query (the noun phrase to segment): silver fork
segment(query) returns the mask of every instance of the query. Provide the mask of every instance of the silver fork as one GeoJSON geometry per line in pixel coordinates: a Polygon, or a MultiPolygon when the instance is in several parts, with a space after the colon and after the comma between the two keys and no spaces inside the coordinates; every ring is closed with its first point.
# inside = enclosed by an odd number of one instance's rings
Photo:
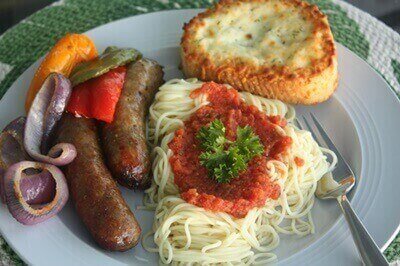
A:
{"type": "Polygon", "coordinates": [[[314,138],[321,147],[326,147],[333,151],[337,155],[338,161],[336,166],[332,173],[335,181],[338,183],[338,187],[329,191],[320,194],[316,193],[316,196],[321,199],[337,199],[346,220],[348,224],[355,243],[361,258],[364,264],[376,266],[385,265],[389,265],[387,261],[374,241],[352,208],[345,194],[350,191],[355,185],[355,176],[348,164],[337,149],[321,125],[313,114],[310,114],[313,121],[312,123],[304,115],[303,118],[305,125],[304,127],[297,119],[295,120],[299,129],[305,129],[311,132],[314,138]],[[314,127],[310,126],[314,123],[314,127]],[[316,130],[312,130],[315,126],[316,130]],[[320,134],[316,134],[317,131],[320,134]]]}

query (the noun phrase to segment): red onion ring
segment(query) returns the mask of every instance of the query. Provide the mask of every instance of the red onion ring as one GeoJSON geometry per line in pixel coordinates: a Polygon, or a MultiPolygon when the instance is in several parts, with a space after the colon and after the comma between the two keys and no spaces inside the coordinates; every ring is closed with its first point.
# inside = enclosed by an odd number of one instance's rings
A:
{"type": "Polygon", "coordinates": [[[3,186],[2,178],[9,166],[18,162],[25,160],[31,160],[30,156],[26,153],[24,147],[23,143],[23,139],[26,117],[19,117],[8,124],[3,130],[0,135],[0,196],[3,202],[5,202],[5,196],[3,186]]]}
{"type": "Polygon", "coordinates": [[[29,178],[23,178],[20,183],[20,188],[24,199],[28,204],[33,205],[44,204],[50,202],[54,198],[56,190],[56,183],[50,172],[44,169],[42,172],[29,175],[29,178]]]}
{"type": "Polygon", "coordinates": [[[34,100],[28,115],[25,127],[24,145],[27,152],[35,160],[59,166],[69,164],[76,157],[77,153],[75,148],[72,144],[64,143],[60,143],[50,148],[55,126],[61,117],[69,100],[72,90],[71,84],[69,80],[61,74],[55,73],[51,73],[47,78],[36,96],[34,100]]]}
{"type": "MultiPolygon", "coordinates": [[[[66,180],[62,171],[55,166],[48,164],[26,161],[22,161],[11,166],[6,172],[4,178],[4,185],[6,197],[6,201],[9,211],[16,220],[25,225],[33,225],[45,221],[58,213],[64,206],[68,200],[69,194],[66,180]],[[39,200],[34,201],[28,196],[27,191],[31,190],[34,191],[41,191],[39,195],[44,195],[43,186],[42,185],[48,181],[49,173],[55,182],[55,192],[49,191],[45,191],[47,195],[51,195],[51,199],[43,197],[39,200]],[[28,169],[32,169],[41,170],[41,173],[33,175],[28,175],[24,172],[28,169]],[[48,200],[50,202],[42,202],[48,200]]],[[[48,190],[53,186],[46,186],[46,189],[48,190]]]]}

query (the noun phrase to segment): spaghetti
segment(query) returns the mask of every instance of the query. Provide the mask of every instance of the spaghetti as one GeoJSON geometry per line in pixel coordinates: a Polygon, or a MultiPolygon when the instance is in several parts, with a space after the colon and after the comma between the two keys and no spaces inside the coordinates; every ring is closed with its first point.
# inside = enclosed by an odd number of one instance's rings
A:
{"type": "Polygon", "coordinates": [[[150,109],[149,134],[148,138],[152,147],[153,165],[152,163],[153,176],[152,185],[145,193],[144,203],[147,208],[155,210],[153,229],[143,238],[143,245],[146,250],[159,253],[161,264],[225,264],[229,265],[244,264],[263,264],[276,260],[276,255],[270,252],[279,245],[280,239],[279,234],[291,234],[304,236],[314,232],[314,227],[311,215],[318,180],[331,171],[335,165],[336,157],[334,153],[317,145],[310,132],[300,130],[292,124],[295,114],[294,109],[277,100],[270,100],[244,92],[240,94],[245,103],[255,106],[268,115],[279,115],[286,118],[289,123],[284,127],[279,127],[283,134],[292,138],[292,144],[287,152],[278,160],[270,160],[267,164],[270,180],[280,185],[281,193],[277,200],[268,199],[263,207],[251,209],[244,218],[236,218],[226,213],[209,211],[188,203],[181,198],[179,190],[175,183],[169,160],[172,154],[167,144],[173,139],[175,130],[183,127],[186,120],[201,107],[208,104],[206,95],[202,94],[192,100],[190,93],[204,84],[195,79],[183,80],[175,79],[167,82],[160,89],[150,109]],[[157,247],[151,247],[148,242],[151,236],[157,247]],[[328,153],[333,159],[333,164],[326,161],[328,153]]]}

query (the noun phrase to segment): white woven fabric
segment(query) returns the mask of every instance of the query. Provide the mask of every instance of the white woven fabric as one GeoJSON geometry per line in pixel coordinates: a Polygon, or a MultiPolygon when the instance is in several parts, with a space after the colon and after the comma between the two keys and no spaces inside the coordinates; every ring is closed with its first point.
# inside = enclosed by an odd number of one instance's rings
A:
{"type": "Polygon", "coordinates": [[[400,35],[385,24],[369,14],[341,0],[334,0],[332,1],[342,7],[347,13],[348,17],[356,21],[359,26],[361,31],[365,36],[369,42],[370,46],[370,53],[367,62],[382,74],[393,88],[398,92],[400,92],[400,82],[396,79],[393,68],[390,60],[395,59],[400,62],[400,35]]]}

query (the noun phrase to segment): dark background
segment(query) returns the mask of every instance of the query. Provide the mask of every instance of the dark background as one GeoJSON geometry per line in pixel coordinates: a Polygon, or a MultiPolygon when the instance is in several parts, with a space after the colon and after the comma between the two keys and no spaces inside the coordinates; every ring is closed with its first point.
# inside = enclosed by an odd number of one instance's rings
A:
{"type": "MultiPolygon", "coordinates": [[[[0,0],[0,34],[13,25],[17,23],[31,14],[40,9],[56,1],[52,0],[0,0]]],[[[346,1],[376,17],[400,33],[400,0],[346,0],[346,1]]]]}

